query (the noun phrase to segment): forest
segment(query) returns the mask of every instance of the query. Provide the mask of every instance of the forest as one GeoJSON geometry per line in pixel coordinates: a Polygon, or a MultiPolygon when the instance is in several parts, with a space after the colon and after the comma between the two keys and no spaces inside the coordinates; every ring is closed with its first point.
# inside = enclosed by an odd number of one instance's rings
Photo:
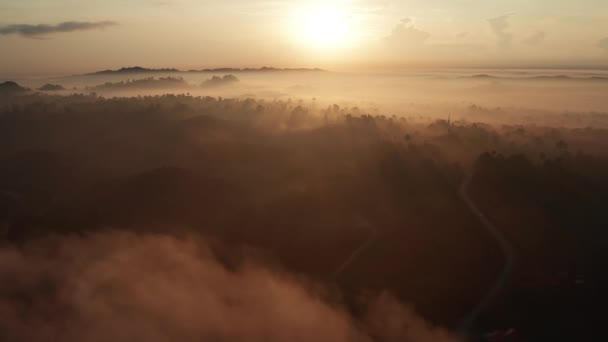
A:
{"type": "MultiPolygon", "coordinates": [[[[582,340],[604,329],[601,321],[606,285],[608,226],[608,133],[602,124],[608,122],[608,113],[562,113],[528,124],[505,123],[494,110],[471,104],[466,116],[430,118],[413,113],[401,116],[367,112],[364,108],[333,104],[325,106],[310,100],[205,97],[186,94],[107,98],[92,94],[52,95],[30,94],[0,97],[0,242],[3,250],[21,250],[30,264],[49,251],[36,242],[63,236],[82,239],[109,231],[142,236],[203,237],[218,263],[230,271],[254,261],[275,272],[285,272],[323,289],[319,297],[347,312],[356,322],[366,322],[370,297],[389,294],[425,320],[430,340],[455,337],[471,315],[477,332],[514,330],[532,340],[568,339],[582,340]],[[504,285],[478,315],[472,313],[506,267],[505,255],[494,238],[462,197],[466,196],[501,231],[513,250],[513,264],[504,285]]],[[[47,275],[31,278],[1,270],[24,284],[20,288],[0,284],[0,298],[12,298],[9,305],[1,299],[0,313],[30,311],[60,326],[38,302],[51,299],[59,286],[47,275]]],[[[363,323],[365,335],[399,341],[385,329],[373,330],[373,323],[363,323]]],[[[130,87],[139,81],[103,85],[107,87],[130,87]]],[[[159,251],[172,246],[141,243],[159,251]]],[[[4,326],[0,321],[0,327],[7,332],[19,325],[4,326]]],[[[159,79],[163,82],[183,82],[178,78],[159,79]]],[[[235,82],[219,77],[208,82],[235,82]]],[[[122,238],[115,245],[130,245],[122,238]]],[[[52,247],[70,251],[65,245],[52,247]]]]}

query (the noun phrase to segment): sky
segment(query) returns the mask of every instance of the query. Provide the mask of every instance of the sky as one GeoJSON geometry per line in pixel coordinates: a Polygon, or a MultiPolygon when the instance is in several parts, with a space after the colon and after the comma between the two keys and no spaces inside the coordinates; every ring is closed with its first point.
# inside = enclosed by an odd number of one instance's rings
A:
{"type": "Polygon", "coordinates": [[[55,74],[84,72],[138,65],[153,68],[168,67],[184,69],[195,69],[213,67],[318,67],[341,70],[422,67],[479,67],[608,68],[608,1],[604,0],[368,0],[220,0],[0,0],[0,74],[41,73],[55,74]]]}

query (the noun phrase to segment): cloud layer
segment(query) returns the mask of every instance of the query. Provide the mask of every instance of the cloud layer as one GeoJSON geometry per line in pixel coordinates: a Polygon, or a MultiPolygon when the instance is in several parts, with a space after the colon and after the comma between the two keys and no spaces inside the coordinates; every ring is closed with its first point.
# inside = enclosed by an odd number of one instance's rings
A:
{"type": "Polygon", "coordinates": [[[24,24],[17,24],[0,27],[0,34],[4,35],[15,34],[19,34],[28,37],[38,37],[56,33],[65,33],[69,32],[102,29],[117,25],[117,23],[111,21],[93,22],[84,22],[70,21],[68,22],[64,22],[54,25],[40,24],[36,25],[24,24]]]}
{"type": "Polygon", "coordinates": [[[84,237],[54,237],[33,242],[21,247],[8,246],[0,249],[0,279],[11,279],[0,283],[0,329],[6,341],[110,341],[114,342],[131,341],[330,341],[371,341],[370,335],[382,341],[454,341],[445,331],[433,328],[407,308],[385,294],[369,301],[366,320],[356,319],[339,306],[330,304],[320,295],[319,288],[297,279],[248,262],[233,270],[220,263],[200,239],[179,239],[167,236],[110,232],[84,237]]]}

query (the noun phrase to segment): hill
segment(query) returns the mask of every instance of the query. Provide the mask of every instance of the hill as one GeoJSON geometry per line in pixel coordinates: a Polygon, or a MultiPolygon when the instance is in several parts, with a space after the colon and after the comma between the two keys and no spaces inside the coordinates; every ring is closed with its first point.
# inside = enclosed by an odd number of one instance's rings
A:
{"type": "Polygon", "coordinates": [[[226,75],[222,77],[217,76],[213,76],[212,78],[207,80],[203,82],[202,87],[214,87],[230,85],[234,84],[239,82],[239,79],[233,75],[226,75]]]}
{"type": "Polygon", "coordinates": [[[113,83],[109,82],[92,87],[88,87],[87,90],[98,91],[108,91],[113,90],[115,91],[141,89],[155,89],[178,88],[187,88],[188,84],[180,77],[172,77],[158,78],[148,77],[150,78],[137,79],[113,83]]]}
{"type": "Polygon", "coordinates": [[[3,83],[0,83],[0,96],[7,96],[21,94],[25,93],[29,91],[29,89],[21,86],[15,82],[9,81],[7,81],[3,83]]]}
{"type": "Polygon", "coordinates": [[[111,75],[130,74],[153,73],[173,73],[180,72],[180,70],[167,68],[155,69],[145,68],[136,66],[134,67],[124,67],[117,70],[107,70],[95,72],[87,75],[111,75]]]}
{"type": "Polygon", "coordinates": [[[250,72],[323,72],[324,70],[317,68],[276,68],[272,67],[250,68],[217,68],[185,71],[173,68],[162,68],[158,69],[135,66],[136,67],[124,67],[117,70],[105,70],[87,74],[87,76],[94,75],[116,75],[133,74],[156,73],[179,73],[183,72],[194,73],[227,73],[250,72]]]}

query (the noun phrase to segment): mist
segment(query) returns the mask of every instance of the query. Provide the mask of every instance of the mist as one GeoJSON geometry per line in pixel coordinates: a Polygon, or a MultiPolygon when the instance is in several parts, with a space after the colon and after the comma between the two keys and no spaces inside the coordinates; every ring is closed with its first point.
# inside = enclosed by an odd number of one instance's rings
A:
{"type": "Polygon", "coordinates": [[[386,293],[367,299],[365,322],[350,315],[340,303],[338,295],[300,277],[245,259],[231,268],[221,263],[202,237],[176,237],[168,235],[127,233],[116,230],[107,231],[81,236],[53,236],[31,241],[22,246],[4,245],[0,248],[0,277],[11,280],[0,285],[0,327],[5,341],[134,341],[236,341],[373,341],[406,341],[457,341],[446,332],[433,327],[386,293]]]}
{"type": "Polygon", "coordinates": [[[578,71],[568,75],[498,74],[362,75],[318,71],[214,72],[184,73],[168,70],[149,74],[84,76],[56,79],[30,79],[0,84],[0,279],[13,279],[0,284],[0,326],[10,341],[65,340],[201,340],[453,341],[522,335],[544,340],[563,334],[573,338],[596,335],[604,327],[587,323],[603,297],[604,276],[608,151],[608,116],[599,95],[605,86],[604,76],[578,71]],[[556,331],[552,322],[561,322],[572,329],[556,331]]]}
{"type": "Polygon", "coordinates": [[[158,95],[167,93],[234,98],[249,98],[271,100],[284,100],[288,99],[314,101],[320,106],[338,104],[342,106],[357,107],[367,112],[404,116],[446,117],[446,113],[456,114],[456,118],[464,118],[472,105],[490,109],[503,109],[503,113],[494,117],[497,122],[521,123],[540,111],[549,114],[569,112],[584,113],[593,112],[606,113],[608,109],[604,94],[608,91],[608,74],[604,71],[522,70],[447,69],[443,70],[413,70],[397,72],[371,73],[318,71],[298,72],[259,72],[221,73],[195,72],[149,73],[79,76],[45,79],[22,78],[16,81],[35,90],[47,83],[63,85],[66,89],[62,94],[94,92],[104,97],[158,95]],[[214,77],[224,77],[229,75],[236,77],[240,81],[222,85],[205,85],[214,77]],[[173,85],[158,80],[173,78],[181,79],[173,85]],[[118,87],[119,82],[134,82],[128,87],[118,87]],[[141,80],[156,79],[156,83],[144,84],[141,80]],[[103,86],[114,82],[114,87],[103,86]]]}
{"type": "Polygon", "coordinates": [[[602,0],[471,1],[313,0],[148,1],[0,0],[0,319],[0,342],[244,341],[445,342],[608,341],[603,312],[608,301],[608,29],[608,1],[602,0]]]}

